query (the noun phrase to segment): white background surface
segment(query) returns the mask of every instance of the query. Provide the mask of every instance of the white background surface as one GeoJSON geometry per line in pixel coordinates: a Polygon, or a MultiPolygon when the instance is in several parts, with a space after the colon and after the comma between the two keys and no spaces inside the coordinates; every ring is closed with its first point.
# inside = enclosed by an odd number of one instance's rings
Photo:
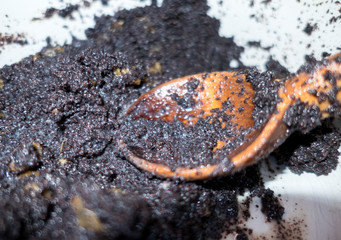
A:
{"type": "MultiPolygon", "coordinates": [[[[246,64],[255,65],[264,70],[264,63],[270,54],[293,72],[303,63],[305,54],[314,54],[319,59],[322,52],[337,53],[337,47],[341,47],[341,20],[335,23],[328,24],[331,17],[340,15],[339,10],[341,6],[334,1],[318,1],[274,0],[266,5],[260,0],[254,1],[254,7],[249,7],[251,0],[224,0],[221,5],[218,0],[208,0],[211,7],[208,14],[222,20],[220,32],[222,36],[233,37],[238,45],[245,46],[248,41],[261,41],[262,47],[272,46],[270,52],[247,46],[241,60],[246,64]],[[318,27],[309,37],[303,30],[307,23],[318,23],[318,27]],[[312,44],[310,48],[306,48],[308,44],[312,44]],[[254,18],[249,17],[253,14],[254,18]]],[[[58,1],[36,0],[0,0],[0,34],[23,33],[30,44],[25,46],[13,44],[0,48],[0,67],[6,64],[11,64],[18,61],[29,54],[33,54],[46,45],[45,39],[50,35],[53,44],[61,44],[71,41],[72,35],[78,38],[85,38],[84,30],[94,25],[93,15],[110,14],[122,8],[130,8],[145,5],[149,5],[151,1],[128,0],[109,0],[109,6],[103,7],[99,1],[92,3],[90,7],[81,7],[79,11],[73,13],[74,20],[60,18],[56,15],[50,19],[30,21],[34,18],[43,17],[45,10],[50,7],[61,8],[65,7],[66,2],[78,3],[82,6],[82,1],[71,0],[62,2],[58,1]]],[[[299,220],[303,220],[302,234],[302,238],[311,240],[332,239],[341,239],[341,169],[340,164],[337,170],[326,176],[318,177],[312,174],[295,175],[286,169],[282,172],[272,174],[274,179],[266,180],[266,185],[281,195],[282,202],[286,210],[284,217],[288,223],[299,220]]],[[[269,239],[276,239],[276,226],[265,222],[264,217],[257,208],[252,207],[251,211],[253,218],[247,223],[254,231],[254,236],[265,236],[269,239]]],[[[226,239],[233,239],[234,235],[229,235],[226,239]]],[[[264,173],[265,179],[270,173],[264,173]]],[[[253,204],[257,204],[257,198],[253,204]]]]}

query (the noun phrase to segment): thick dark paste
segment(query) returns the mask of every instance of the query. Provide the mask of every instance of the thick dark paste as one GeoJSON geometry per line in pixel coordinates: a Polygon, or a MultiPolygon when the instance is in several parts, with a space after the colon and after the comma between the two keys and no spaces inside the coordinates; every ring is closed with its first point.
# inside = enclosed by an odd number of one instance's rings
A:
{"type": "MultiPolygon", "coordinates": [[[[70,45],[45,48],[40,52],[17,63],[0,69],[0,238],[7,239],[104,239],[219,239],[229,224],[238,218],[237,195],[248,189],[252,191],[263,186],[257,164],[232,176],[205,182],[183,182],[157,178],[136,168],[125,159],[116,142],[125,134],[140,136],[144,133],[143,123],[133,131],[127,132],[132,121],[121,116],[128,105],[154,86],[171,79],[195,73],[228,70],[230,61],[237,60],[243,69],[239,58],[243,48],[238,46],[231,39],[218,36],[219,22],[205,15],[208,7],[205,1],[180,1],[164,1],[162,7],[152,6],[130,10],[123,10],[112,16],[103,16],[96,19],[96,27],[87,30],[87,41],[74,40],[70,45]]],[[[255,77],[267,82],[250,80],[257,88],[275,92],[276,83],[271,82],[272,74],[266,73],[255,77]]],[[[269,114],[277,98],[269,93],[269,98],[258,98],[255,102],[259,110],[269,114]]],[[[337,154],[332,154],[323,158],[335,165],[321,169],[325,174],[336,165],[337,154]]],[[[310,148],[298,151],[301,161],[310,155],[310,148]]],[[[206,138],[196,139],[198,143],[209,145],[211,140],[206,138]]],[[[316,144],[327,144],[326,139],[316,138],[316,144]]],[[[318,169],[320,159],[316,159],[313,169],[318,169]]],[[[334,139],[340,138],[331,126],[334,139]]],[[[330,147],[335,152],[339,141],[330,147]]],[[[299,163],[296,168],[305,170],[299,163]]],[[[325,133],[322,125],[321,136],[325,133]]],[[[286,148],[278,151],[287,152],[286,148]]]]}
{"type": "Polygon", "coordinates": [[[339,154],[338,147],[341,141],[340,135],[331,120],[325,120],[322,126],[318,127],[309,133],[305,134],[299,132],[295,133],[276,151],[272,154],[277,158],[279,162],[289,166],[290,169],[294,172],[300,174],[304,172],[312,172],[318,175],[327,175],[331,170],[335,169],[338,163],[338,158],[339,154]]]}
{"type": "Polygon", "coordinates": [[[137,156],[147,159],[151,162],[164,164],[174,169],[181,167],[196,167],[205,166],[209,164],[217,164],[227,157],[229,152],[235,149],[245,141],[245,135],[251,129],[246,129],[237,135],[228,114],[222,113],[214,117],[208,117],[204,119],[200,119],[194,126],[186,126],[181,122],[177,120],[171,123],[167,123],[162,121],[150,120],[142,119],[129,121],[125,122],[121,129],[124,137],[123,138],[127,144],[130,150],[134,152],[137,156]],[[218,150],[214,151],[218,141],[225,141],[225,146],[218,150]],[[225,118],[227,125],[223,128],[219,118],[225,118]],[[234,140],[227,140],[230,138],[234,140]]]}

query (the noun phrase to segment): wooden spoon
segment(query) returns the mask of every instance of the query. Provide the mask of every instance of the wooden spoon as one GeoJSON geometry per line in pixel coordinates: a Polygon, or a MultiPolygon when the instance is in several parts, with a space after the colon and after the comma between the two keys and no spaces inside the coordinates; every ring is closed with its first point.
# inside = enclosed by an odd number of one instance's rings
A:
{"type": "MultiPolygon", "coordinates": [[[[281,144],[282,144],[295,129],[289,126],[284,119],[289,110],[298,103],[303,103],[306,108],[313,107],[319,111],[320,119],[322,119],[340,114],[341,94],[341,52],[324,60],[320,63],[310,72],[303,72],[285,81],[278,90],[278,95],[281,100],[277,105],[275,110],[269,117],[267,122],[258,128],[254,128],[247,136],[247,140],[235,150],[229,153],[227,158],[222,159],[218,164],[202,166],[193,168],[189,167],[171,168],[165,164],[154,163],[140,157],[133,153],[122,139],[118,141],[124,154],[137,167],[162,177],[173,178],[181,178],[187,180],[200,180],[230,174],[252,164],[265,157],[281,144]]],[[[233,122],[236,126],[235,131],[237,136],[242,129],[254,127],[254,121],[252,114],[254,107],[252,100],[256,96],[251,84],[247,82],[245,74],[233,72],[214,72],[188,76],[170,81],[155,88],[143,95],[127,109],[126,114],[135,118],[158,119],[169,122],[173,121],[175,117],[180,120],[186,125],[193,125],[201,118],[205,118],[213,114],[211,109],[222,109],[223,103],[229,100],[235,107],[233,122]],[[190,100],[184,104],[197,103],[184,107],[180,101],[190,95],[190,100]],[[243,107],[243,111],[236,110],[243,107]],[[195,88],[195,94],[192,93],[195,88]]],[[[218,140],[216,149],[221,148],[226,142],[218,140]]]]}

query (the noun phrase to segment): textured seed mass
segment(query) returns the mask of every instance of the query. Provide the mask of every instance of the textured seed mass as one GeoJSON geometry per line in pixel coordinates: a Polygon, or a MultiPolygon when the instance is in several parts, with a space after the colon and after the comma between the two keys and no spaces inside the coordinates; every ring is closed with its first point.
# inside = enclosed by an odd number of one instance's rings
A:
{"type": "MultiPolygon", "coordinates": [[[[134,121],[121,117],[127,106],[139,96],[153,87],[171,79],[195,73],[228,70],[231,59],[238,61],[241,71],[247,71],[256,93],[255,111],[258,124],[262,124],[278,100],[276,95],[277,83],[271,80],[278,74],[282,76],[287,72],[274,60],[270,61],[271,71],[261,74],[252,69],[246,69],[239,58],[243,48],[236,45],[232,39],[218,36],[219,21],[205,15],[208,8],[205,1],[165,1],[161,8],[154,6],[121,11],[112,16],[103,16],[96,19],[96,27],[86,30],[87,40],[75,40],[69,45],[45,48],[35,55],[28,57],[18,63],[0,68],[0,239],[105,239],[219,239],[221,235],[238,216],[237,195],[247,190],[263,193],[272,192],[264,189],[258,166],[251,167],[235,175],[206,182],[182,182],[156,178],[135,168],[124,158],[117,145],[117,140],[125,137],[135,141],[149,133],[150,145],[156,148],[162,143],[168,144],[172,150],[176,142],[184,142],[183,147],[176,144],[180,159],[193,154],[203,159],[208,159],[211,151],[197,152],[198,145],[210,150],[217,138],[214,125],[207,126],[204,121],[195,127],[195,131],[189,130],[180,124],[166,125],[145,120],[134,121]]],[[[276,152],[283,162],[297,172],[310,171],[325,175],[336,167],[340,136],[331,124],[324,122],[318,130],[290,140],[289,149],[285,145],[276,152]]],[[[273,194],[261,194],[265,205],[261,210],[271,219],[282,220],[283,209],[273,194]]]]}

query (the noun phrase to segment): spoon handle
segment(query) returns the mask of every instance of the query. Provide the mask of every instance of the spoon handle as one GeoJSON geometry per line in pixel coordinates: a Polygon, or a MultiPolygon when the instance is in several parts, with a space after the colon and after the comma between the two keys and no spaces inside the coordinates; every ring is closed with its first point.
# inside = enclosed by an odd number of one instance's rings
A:
{"type": "MultiPolygon", "coordinates": [[[[284,142],[293,131],[298,130],[306,132],[320,124],[320,120],[332,116],[340,115],[341,97],[341,52],[328,58],[318,64],[310,71],[301,73],[291,78],[284,83],[283,87],[279,89],[278,94],[282,101],[277,104],[276,110],[270,117],[267,123],[258,131],[244,144],[237,149],[230,155],[231,161],[234,165],[234,170],[242,169],[249,165],[266,156],[284,142]]],[[[218,170],[223,169],[221,165],[218,170]]]]}
{"type": "Polygon", "coordinates": [[[310,106],[317,106],[321,114],[321,119],[323,119],[331,116],[340,115],[341,97],[341,53],[331,56],[315,66],[313,70],[309,72],[303,72],[285,82],[285,90],[279,93],[285,98],[284,94],[291,99],[291,104],[298,101],[310,106]]]}

